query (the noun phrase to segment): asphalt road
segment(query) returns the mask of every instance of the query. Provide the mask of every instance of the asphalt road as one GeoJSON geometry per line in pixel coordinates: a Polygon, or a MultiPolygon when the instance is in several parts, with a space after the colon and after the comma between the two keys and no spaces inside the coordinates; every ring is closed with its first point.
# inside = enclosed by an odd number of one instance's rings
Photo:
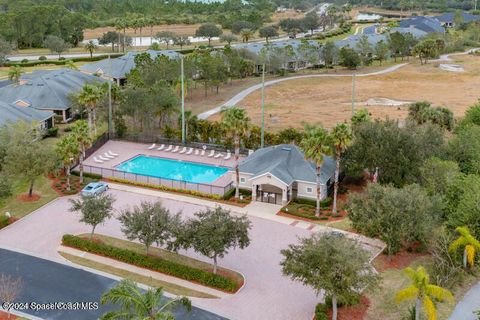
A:
{"type": "MultiPolygon", "coordinates": [[[[99,302],[100,298],[103,293],[117,284],[116,280],[70,266],[4,249],[0,249],[0,273],[22,278],[22,288],[20,296],[15,302],[21,303],[34,302],[39,303],[62,302],[99,302]]],[[[111,305],[99,305],[98,309],[94,310],[71,311],[59,310],[43,310],[39,311],[29,310],[18,310],[24,313],[45,319],[57,319],[82,320],[97,319],[104,313],[115,308],[111,305]]],[[[203,310],[194,307],[190,313],[186,312],[184,308],[179,308],[173,312],[177,320],[226,320],[224,318],[203,310]]]]}

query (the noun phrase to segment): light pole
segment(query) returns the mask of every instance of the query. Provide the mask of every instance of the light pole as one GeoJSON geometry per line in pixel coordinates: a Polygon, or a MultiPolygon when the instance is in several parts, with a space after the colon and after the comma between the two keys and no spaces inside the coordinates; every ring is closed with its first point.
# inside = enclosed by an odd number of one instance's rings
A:
{"type": "Polygon", "coordinates": [[[186,141],[185,132],[185,113],[184,98],[185,100],[184,91],[184,63],[183,54],[181,57],[181,104],[182,128],[182,142],[184,145],[186,141]]]}
{"type": "MultiPolygon", "coordinates": [[[[108,109],[108,117],[109,115],[108,124],[108,129],[109,137],[111,138],[113,134],[113,121],[112,116],[113,118],[112,105],[112,95],[111,93],[112,89],[112,85],[110,79],[108,82],[108,98],[109,102],[108,109]]],[[[111,69],[111,58],[109,54],[108,58],[109,64],[109,71],[110,75],[112,74],[111,69]]]]}
{"type": "Polygon", "coordinates": [[[262,80],[261,99],[261,148],[265,147],[264,146],[264,130],[265,132],[264,123],[264,119],[265,99],[264,95],[265,87],[265,62],[262,66],[262,80]]]}
{"type": "Polygon", "coordinates": [[[356,76],[356,72],[354,71],[352,78],[352,99],[351,106],[352,116],[354,115],[355,111],[355,88],[356,76]]]}

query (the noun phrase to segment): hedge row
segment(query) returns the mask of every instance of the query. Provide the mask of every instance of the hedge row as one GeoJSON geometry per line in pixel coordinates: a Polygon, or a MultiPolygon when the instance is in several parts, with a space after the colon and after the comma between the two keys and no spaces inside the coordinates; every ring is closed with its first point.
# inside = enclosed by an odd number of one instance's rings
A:
{"type": "MultiPolygon", "coordinates": [[[[8,67],[11,66],[15,66],[28,67],[40,65],[65,65],[67,61],[80,62],[92,62],[102,60],[108,58],[108,55],[100,55],[91,57],[87,56],[81,57],[77,57],[61,60],[40,60],[23,62],[21,61],[7,61],[4,65],[8,67]]],[[[123,55],[123,53],[119,54],[110,54],[110,58],[115,58],[123,55]]]]}
{"type": "MultiPolygon", "coordinates": [[[[94,180],[98,180],[102,179],[102,175],[93,173],[84,172],[83,175],[84,177],[94,179],[94,180]]],[[[81,175],[80,174],[80,172],[78,171],[72,171],[71,174],[77,176],[81,175]]]]}
{"type": "Polygon", "coordinates": [[[337,28],[326,32],[317,34],[312,37],[314,39],[321,40],[329,38],[343,34],[350,32],[351,28],[351,24],[347,24],[341,28],[337,28]]]}
{"type": "Polygon", "coordinates": [[[222,196],[216,194],[212,194],[191,190],[170,187],[162,185],[158,185],[140,182],[131,181],[126,179],[114,178],[112,177],[107,179],[113,182],[118,182],[124,184],[155,189],[163,191],[169,191],[187,194],[204,198],[216,200],[221,200],[222,196]]]}
{"type": "Polygon", "coordinates": [[[235,292],[238,288],[238,284],[234,281],[225,277],[178,263],[143,254],[137,253],[133,251],[91,241],[75,236],[67,234],[63,236],[62,241],[63,245],[75,248],[84,251],[97,254],[140,267],[156,271],[183,279],[189,281],[197,282],[203,285],[215,288],[229,292],[235,292]]]}

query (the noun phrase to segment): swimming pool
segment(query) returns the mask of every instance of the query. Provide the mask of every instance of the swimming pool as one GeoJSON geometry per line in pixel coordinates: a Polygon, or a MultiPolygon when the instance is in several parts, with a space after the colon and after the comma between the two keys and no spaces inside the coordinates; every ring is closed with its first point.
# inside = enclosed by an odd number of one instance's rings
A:
{"type": "Polygon", "coordinates": [[[176,160],[140,155],[117,166],[116,169],[122,171],[135,174],[144,175],[167,179],[183,181],[194,183],[211,183],[227,172],[227,168],[176,160]]]}

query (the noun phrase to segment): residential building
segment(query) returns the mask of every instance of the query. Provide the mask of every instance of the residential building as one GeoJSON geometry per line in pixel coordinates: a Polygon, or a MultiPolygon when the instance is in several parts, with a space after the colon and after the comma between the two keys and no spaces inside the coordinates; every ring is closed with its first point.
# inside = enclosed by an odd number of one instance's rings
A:
{"type": "MultiPolygon", "coordinates": [[[[453,27],[455,26],[456,14],[455,12],[449,12],[442,15],[433,17],[441,23],[443,27],[453,27]]],[[[462,19],[464,23],[469,23],[474,21],[478,21],[480,20],[480,16],[478,15],[474,15],[470,13],[466,12],[461,12],[460,14],[462,19]]]]}
{"type": "Polygon", "coordinates": [[[25,74],[21,78],[18,84],[11,84],[0,89],[0,101],[12,104],[18,107],[30,107],[39,110],[44,110],[53,112],[57,115],[61,116],[63,122],[69,121],[73,116],[71,108],[71,95],[79,92],[86,83],[105,82],[106,80],[95,76],[86,74],[75,70],[65,68],[56,70],[40,70],[25,74]]]}
{"type": "Polygon", "coordinates": [[[427,33],[445,33],[445,29],[440,21],[433,17],[423,16],[414,17],[402,20],[399,23],[399,27],[403,28],[407,28],[412,27],[423,31],[427,33]]]}
{"type": "Polygon", "coordinates": [[[81,66],[80,71],[91,74],[96,74],[107,79],[117,82],[117,84],[122,85],[125,83],[127,76],[131,70],[135,68],[135,57],[140,54],[145,53],[149,54],[152,59],[155,59],[159,56],[166,56],[172,59],[178,59],[182,56],[178,52],[171,50],[161,50],[157,51],[153,50],[147,50],[143,52],[137,51],[129,52],[122,56],[114,59],[105,59],[92,63],[81,66]]]}
{"type": "Polygon", "coordinates": [[[0,102],[0,126],[21,121],[28,123],[38,123],[38,127],[41,129],[48,129],[54,126],[54,112],[48,111],[38,110],[28,106],[24,107],[17,106],[3,102],[0,102]]]}
{"type": "MultiPolygon", "coordinates": [[[[252,201],[258,201],[279,204],[283,205],[296,198],[316,199],[317,195],[316,172],[316,168],[315,164],[305,159],[304,154],[297,146],[289,144],[281,144],[260,149],[251,154],[239,164],[240,178],[240,188],[247,189],[252,191],[252,201]]],[[[320,192],[320,198],[325,199],[328,193],[328,189],[333,180],[335,169],[335,163],[333,157],[325,156],[321,170],[320,181],[321,185],[320,192]]],[[[233,179],[235,182],[235,174],[233,174],[233,179]]]]}

